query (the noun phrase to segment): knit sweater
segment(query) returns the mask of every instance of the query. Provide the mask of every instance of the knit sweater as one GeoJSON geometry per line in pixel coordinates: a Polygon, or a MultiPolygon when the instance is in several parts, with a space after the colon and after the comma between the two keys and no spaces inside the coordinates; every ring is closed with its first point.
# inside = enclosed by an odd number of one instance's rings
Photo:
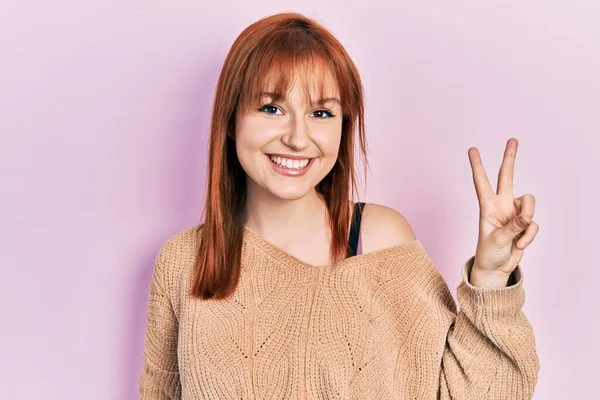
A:
{"type": "Polygon", "coordinates": [[[194,275],[194,262],[202,230],[202,223],[174,234],[157,254],[150,290],[144,352],[144,366],[139,378],[140,400],[174,399],[278,399],[531,399],[536,384],[539,364],[532,328],[522,310],[525,298],[521,265],[516,269],[510,286],[496,289],[473,287],[468,280],[474,256],[462,265],[462,280],[457,289],[459,312],[447,285],[419,240],[347,258],[337,265],[315,267],[291,255],[244,226],[241,278],[233,297],[222,300],[192,298],[189,293],[194,275]]]}

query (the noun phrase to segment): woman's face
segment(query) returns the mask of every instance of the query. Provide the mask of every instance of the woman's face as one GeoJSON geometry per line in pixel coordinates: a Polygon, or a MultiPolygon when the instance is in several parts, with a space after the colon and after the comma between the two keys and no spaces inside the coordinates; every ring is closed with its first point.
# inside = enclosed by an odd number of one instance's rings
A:
{"type": "Polygon", "coordinates": [[[248,193],[254,195],[261,193],[288,200],[298,199],[313,191],[315,187],[332,169],[337,159],[341,139],[342,125],[342,114],[339,93],[332,77],[327,75],[325,82],[324,103],[309,104],[311,99],[303,100],[302,86],[297,83],[293,85],[287,98],[275,103],[269,94],[264,94],[260,104],[250,109],[247,115],[237,114],[235,138],[237,156],[247,176],[248,193]]]}

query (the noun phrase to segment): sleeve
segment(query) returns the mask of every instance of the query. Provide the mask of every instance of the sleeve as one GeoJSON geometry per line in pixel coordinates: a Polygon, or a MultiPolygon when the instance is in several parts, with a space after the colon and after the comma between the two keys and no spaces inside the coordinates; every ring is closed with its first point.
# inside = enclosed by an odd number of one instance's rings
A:
{"type": "Polygon", "coordinates": [[[509,279],[509,286],[496,289],[474,287],[468,282],[474,259],[474,255],[462,266],[462,281],[457,288],[457,296],[460,309],[449,328],[441,364],[439,398],[443,400],[457,399],[498,400],[504,399],[509,400],[532,399],[539,369],[539,362],[532,328],[522,310],[525,298],[522,272],[519,264],[509,279]]]}
{"type": "Polygon", "coordinates": [[[151,282],[147,312],[147,321],[145,335],[143,368],[139,380],[140,400],[158,400],[181,399],[181,390],[178,367],[177,350],[178,321],[164,283],[165,261],[165,246],[162,247],[157,256],[151,282]]]}

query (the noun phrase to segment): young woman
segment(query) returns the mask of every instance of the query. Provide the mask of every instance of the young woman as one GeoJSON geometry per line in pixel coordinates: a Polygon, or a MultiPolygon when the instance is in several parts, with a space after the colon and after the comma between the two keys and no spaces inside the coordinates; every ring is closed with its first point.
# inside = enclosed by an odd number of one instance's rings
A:
{"type": "Polygon", "coordinates": [[[524,249],[534,238],[539,227],[533,222],[534,196],[525,195],[515,199],[511,193],[517,139],[508,140],[496,193],[492,190],[475,147],[468,152],[480,208],[479,238],[475,254],[462,267],[463,280],[458,288],[459,312],[448,288],[406,219],[399,212],[379,204],[356,202],[355,148],[363,159],[366,172],[363,91],[357,68],[336,38],[317,22],[295,12],[266,17],[245,29],[232,46],[219,77],[212,116],[204,222],[175,234],[163,245],[157,257],[150,291],[143,368],[140,378],[141,399],[523,399],[532,397],[539,366],[532,329],[522,310],[524,300],[523,277],[519,264],[524,249]]]}

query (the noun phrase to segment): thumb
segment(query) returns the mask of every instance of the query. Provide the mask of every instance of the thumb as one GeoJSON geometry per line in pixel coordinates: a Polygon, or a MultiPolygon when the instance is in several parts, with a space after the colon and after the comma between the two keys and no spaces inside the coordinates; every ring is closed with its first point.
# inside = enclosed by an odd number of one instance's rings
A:
{"type": "Polygon", "coordinates": [[[521,214],[518,214],[508,223],[498,231],[496,235],[499,242],[502,243],[507,243],[511,242],[527,228],[531,224],[531,220],[521,214]]]}

